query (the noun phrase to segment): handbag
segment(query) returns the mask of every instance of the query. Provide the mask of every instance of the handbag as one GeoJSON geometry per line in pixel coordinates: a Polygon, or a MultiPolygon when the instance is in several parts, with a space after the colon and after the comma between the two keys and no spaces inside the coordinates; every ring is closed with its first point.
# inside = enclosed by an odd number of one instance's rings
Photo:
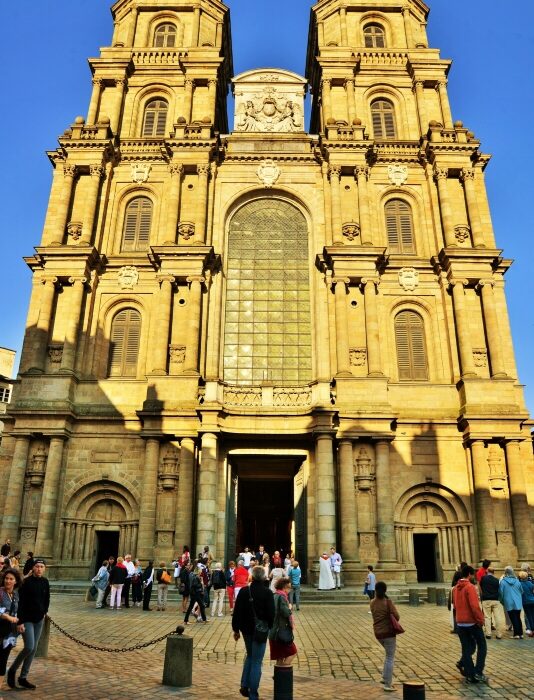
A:
{"type": "Polygon", "coordinates": [[[161,575],[160,578],[160,582],[162,583],[169,584],[171,581],[171,577],[169,573],[167,571],[163,570],[161,575]]]}
{"type": "MultiPolygon", "coordinates": [[[[13,623],[3,618],[0,618],[0,640],[13,634],[13,630],[14,628],[13,623]]],[[[16,601],[12,600],[8,615],[13,616],[14,610],[15,602],[16,601]]]]}
{"type": "Polygon", "coordinates": [[[405,632],[404,628],[401,626],[399,622],[391,611],[389,601],[388,602],[388,608],[390,611],[390,623],[392,628],[392,632],[394,636],[401,634],[405,632]]]}
{"type": "Polygon", "coordinates": [[[368,586],[367,581],[364,585],[363,591],[363,595],[368,595],[368,586]]]}
{"type": "Polygon", "coordinates": [[[253,641],[261,644],[266,643],[268,637],[269,629],[268,622],[257,617],[256,612],[254,607],[254,603],[249,586],[248,588],[249,594],[249,601],[251,605],[254,619],[254,626],[253,641]]]}
{"type": "Polygon", "coordinates": [[[96,585],[92,584],[89,590],[89,593],[92,598],[94,598],[97,596],[98,592],[96,585]]]}
{"type": "MultiPolygon", "coordinates": [[[[279,627],[276,636],[276,640],[282,644],[287,645],[292,644],[294,640],[294,636],[292,628],[290,626],[282,628],[279,627]]],[[[279,601],[277,602],[278,608],[278,616],[280,611],[281,601],[281,596],[277,596],[279,601]]]]}

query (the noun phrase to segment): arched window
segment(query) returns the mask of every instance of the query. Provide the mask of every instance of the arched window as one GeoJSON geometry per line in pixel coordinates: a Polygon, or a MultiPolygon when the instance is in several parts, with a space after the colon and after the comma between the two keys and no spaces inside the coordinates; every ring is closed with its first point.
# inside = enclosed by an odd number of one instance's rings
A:
{"type": "Polygon", "coordinates": [[[371,105],[371,110],[374,138],[389,138],[387,139],[397,138],[394,109],[392,103],[384,99],[377,99],[371,105]]]}
{"type": "Polygon", "coordinates": [[[165,23],[158,26],[155,32],[154,41],[154,47],[176,47],[177,32],[176,25],[169,23],[165,23]]]}
{"type": "Polygon", "coordinates": [[[386,226],[388,241],[388,245],[391,253],[416,253],[415,248],[412,213],[410,205],[405,201],[398,199],[392,199],[386,203],[385,210],[386,226]]]}
{"type": "Polygon", "coordinates": [[[159,98],[146,103],[143,125],[142,135],[146,137],[160,137],[165,136],[168,108],[168,103],[164,100],[159,98]]]}
{"type": "Polygon", "coordinates": [[[385,48],[385,34],[384,30],[382,26],[378,24],[368,24],[364,29],[364,39],[366,48],[385,48]]]}
{"type": "Polygon", "coordinates": [[[112,322],[109,359],[108,376],[113,377],[117,376],[126,377],[136,377],[139,352],[141,329],[141,315],[136,309],[125,309],[116,314],[112,322]]]}
{"type": "Polygon", "coordinates": [[[131,200],[126,209],[121,250],[124,251],[140,251],[145,250],[149,242],[152,217],[152,201],[146,197],[138,197],[131,200]]]}
{"type": "Polygon", "coordinates": [[[399,313],[395,319],[395,334],[399,380],[428,380],[428,366],[423,319],[419,314],[413,311],[406,310],[399,313]]]}

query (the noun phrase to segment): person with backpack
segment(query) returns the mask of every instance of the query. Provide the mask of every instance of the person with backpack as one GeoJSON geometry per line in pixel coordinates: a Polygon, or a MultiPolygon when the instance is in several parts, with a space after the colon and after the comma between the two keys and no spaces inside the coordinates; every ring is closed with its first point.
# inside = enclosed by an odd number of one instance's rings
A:
{"type": "Polygon", "coordinates": [[[214,618],[217,610],[217,617],[223,617],[223,610],[226,588],[226,578],[220,562],[216,562],[211,578],[211,583],[213,590],[213,600],[211,610],[211,617],[214,618]]]}
{"type": "MultiPolygon", "coordinates": [[[[184,625],[190,624],[189,619],[191,613],[196,604],[200,610],[200,615],[203,622],[209,622],[206,618],[205,612],[203,584],[200,571],[197,567],[197,570],[193,570],[190,575],[190,599],[188,608],[184,618],[184,625]]],[[[198,617],[196,621],[200,621],[198,617]]]]}
{"type": "Polygon", "coordinates": [[[171,576],[167,571],[165,562],[161,560],[159,567],[156,572],[156,579],[158,586],[157,611],[165,611],[167,603],[168,587],[171,580],[171,576]]]}

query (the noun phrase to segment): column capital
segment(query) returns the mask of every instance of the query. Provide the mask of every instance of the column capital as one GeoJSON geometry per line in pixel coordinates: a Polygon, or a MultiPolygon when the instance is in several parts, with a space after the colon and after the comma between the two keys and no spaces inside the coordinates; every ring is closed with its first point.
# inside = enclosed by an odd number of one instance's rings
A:
{"type": "Polygon", "coordinates": [[[447,80],[441,80],[436,82],[435,89],[438,90],[442,90],[446,88],[448,83],[447,80]]]}
{"type": "Polygon", "coordinates": [[[376,278],[361,278],[361,284],[364,288],[368,285],[374,285],[377,289],[380,283],[380,279],[376,278]]]}
{"type": "Polygon", "coordinates": [[[187,90],[188,89],[192,89],[195,85],[195,80],[190,78],[186,78],[184,84],[187,90]]]}
{"type": "Polygon", "coordinates": [[[467,279],[457,278],[453,277],[448,280],[448,281],[451,288],[455,287],[457,285],[461,285],[463,288],[467,286],[469,282],[468,281],[467,279]]]}
{"type": "Polygon", "coordinates": [[[202,285],[206,280],[204,276],[200,276],[196,275],[198,276],[187,276],[186,281],[190,286],[194,283],[198,283],[202,285]]]}
{"type": "Polygon", "coordinates": [[[79,284],[85,285],[88,281],[86,277],[82,276],[72,276],[68,278],[68,282],[72,285],[79,284]]]}
{"type": "Polygon", "coordinates": [[[127,78],[125,77],[115,78],[115,86],[118,87],[125,87],[128,83],[127,78]]]}
{"type": "Polygon", "coordinates": [[[63,164],[63,173],[65,177],[67,177],[74,178],[77,174],[77,169],[76,165],[67,164],[63,164]]]}
{"type": "Polygon", "coordinates": [[[483,278],[478,281],[478,282],[475,287],[478,290],[482,290],[485,286],[488,287],[492,288],[495,286],[495,282],[493,279],[487,278],[483,278]]]}
{"type": "Polygon", "coordinates": [[[416,80],[414,80],[413,85],[416,90],[424,88],[424,80],[418,79],[416,80]]]}
{"type": "Polygon", "coordinates": [[[463,183],[464,182],[468,180],[474,180],[475,176],[475,169],[473,168],[463,168],[460,173],[460,179],[463,183]]]}
{"type": "Polygon", "coordinates": [[[339,277],[333,277],[332,280],[331,284],[333,285],[342,284],[348,285],[350,283],[350,279],[351,278],[338,276],[339,277]]]}
{"type": "Polygon", "coordinates": [[[92,81],[93,86],[97,86],[101,88],[102,87],[104,82],[103,78],[99,77],[94,77],[93,76],[92,81]]]}
{"type": "Polygon", "coordinates": [[[331,180],[332,180],[332,177],[338,180],[338,182],[341,176],[341,166],[337,165],[329,165],[328,169],[328,173],[331,180]]]}
{"type": "Polygon", "coordinates": [[[325,77],[321,78],[321,86],[324,86],[330,88],[332,80],[329,78],[323,78],[325,77]]]}
{"type": "Polygon", "coordinates": [[[172,176],[176,176],[180,177],[183,175],[184,171],[184,165],[181,163],[170,163],[169,166],[169,171],[171,175],[172,176]]]}
{"type": "Polygon", "coordinates": [[[200,164],[202,165],[197,165],[197,172],[199,176],[208,178],[210,174],[210,164],[200,164]]]}
{"type": "Polygon", "coordinates": [[[101,164],[96,163],[98,164],[90,164],[89,168],[91,177],[99,178],[99,179],[104,177],[105,173],[105,167],[101,164]]]}
{"type": "Polygon", "coordinates": [[[344,83],[344,85],[345,89],[346,87],[349,83],[353,85],[354,87],[355,81],[355,77],[353,76],[347,78],[345,78],[344,83]]]}
{"type": "Polygon", "coordinates": [[[406,4],[402,6],[402,11],[403,15],[409,14],[411,10],[410,6],[407,4],[406,4]]]}
{"type": "Polygon", "coordinates": [[[448,168],[443,168],[435,167],[433,171],[433,176],[436,181],[449,179],[448,178],[449,172],[448,173],[448,168]]]}
{"type": "Polygon", "coordinates": [[[365,165],[357,165],[354,170],[354,174],[357,179],[363,178],[368,179],[370,175],[371,169],[369,166],[365,165]]]}
{"type": "Polygon", "coordinates": [[[157,280],[160,287],[162,287],[163,283],[167,282],[171,284],[172,286],[176,281],[176,280],[175,276],[168,274],[158,274],[157,276],[157,280]]]}
{"type": "Polygon", "coordinates": [[[211,78],[209,79],[208,80],[208,86],[209,88],[216,87],[218,82],[216,78],[211,78]]]}

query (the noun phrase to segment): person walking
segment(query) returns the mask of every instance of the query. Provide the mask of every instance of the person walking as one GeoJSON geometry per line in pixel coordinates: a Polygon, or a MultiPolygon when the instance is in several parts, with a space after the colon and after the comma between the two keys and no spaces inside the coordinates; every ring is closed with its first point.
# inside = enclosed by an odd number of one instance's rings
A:
{"type": "Polygon", "coordinates": [[[124,600],[124,607],[129,609],[130,605],[129,596],[132,583],[132,579],[134,575],[135,571],[135,566],[131,554],[126,554],[124,558],[124,565],[127,571],[127,576],[123,586],[122,592],[122,596],[124,600]]]}
{"type": "Polygon", "coordinates": [[[189,600],[190,592],[190,581],[191,565],[189,561],[181,567],[179,579],[179,591],[182,596],[182,612],[184,615],[187,610],[189,600]]]}
{"type": "Polygon", "coordinates": [[[298,560],[292,560],[292,561],[288,576],[291,583],[291,587],[289,591],[289,601],[291,605],[295,605],[297,612],[300,608],[300,602],[301,580],[302,573],[299,564],[298,560]]]}
{"type": "Polygon", "coordinates": [[[502,604],[509,617],[513,627],[513,639],[523,639],[523,629],[521,617],[522,604],[523,600],[523,590],[520,582],[516,577],[512,566],[505,567],[505,576],[500,580],[499,591],[499,600],[502,604]]]}
{"type": "Polygon", "coordinates": [[[253,700],[258,700],[258,689],[260,684],[263,660],[266,648],[268,633],[268,629],[272,628],[275,614],[273,593],[265,584],[265,572],[262,566],[256,566],[251,570],[252,580],[250,585],[242,588],[236,597],[234,611],[232,618],[232,626],[234,638],[237,642],[242,634],[246,650],[240,687],[240,694],[253,700]]]}
{"type": "Polygon", "coordinates": [[[475,683],[487,681],[484,670],[487,648],[486,641],[483,630],[485,622],[484,615],[480,606],[477,590],[474,584],[475,572],[471,566],[467,565],[462,570],[462,577],[458,582],[453,590],[453,598],[456,615],[457,630],[461,645],[462,653],[461,659],[456,664],[461,673],[465,676],[467,683],[475,683]],[[474,666],[472,656],[476,648],[477,654],[474,666]]]}
{"type": "Polygon", "coordinates": [[[150,602],[153,585],[154,575],[153,562],[154,561],[150,560],[145,568],[143,572],[143,611],[151,611],[150,602]]]}
{"type": "Polygon", "coordinates": [[[341,590],[341,568],[343,561],[341,555],[337,552],[335,547],[331,547],[330,552],[330,564],[335,585],[338,590],[341,590]]]}
{"type": "Polygon", "coordinates": [[[209,622],[206,618],[205,612],[204,597],[203,584],[201,574],[201,572],[198,568],[191,572],[190,581],[190,598],[189,605],[184,618],[184,624],[186,625],[190,624],[189,619],[191,613],[195,605],[199,606],[201,618],[203,622],[209,622]]]}
{"type": "Polygon", "coordinates": [[[111,593],[109,606],[111,610],[115,608],[118,610],[121,608],[121,598],[123,587],[127,578],[128,573],[122,557],[118,557],[117,562],[110,571],[109,581],[111,585],[111,593]]]}
{"type": "Polygon", "coordinates": [[[400,619],[398,611],[392,601],[387,597],[387,584],[382,581],[376,583],[375,592],[375,596],[371,601],[370,605],[373,618],[373,629],[376,638],[385,650],[385,658],[383,670],[382,681],[384,687],[384,691],[391,692],[395,690],[393,683],[393,676],[396,647],[396,631],[392,628],[391,619],[392,614],[397,621],[400,619]]]}
{"type": "Polygon", "coordinates": [[[368,596],[370,601],[374,600],[375,595],[376,583],[376,576],[374,572],[372,564],[367,566],[368,571],[365,583],[365,591],[368,596]]]}
{"type": "Polygon", "coordinates": [[[291,583],[289,577],[282,577],[276,580],[274,598],[275,615],[272,627],[269,633],[270,659],[276,661],[276,666],[291,666],[294,659],[297,653],[297,648],[294,642],[294,635],[293,631],[294,625],[292,614],[291,605],[289,601],[289,592],[291,588],[291,583]]]}
{"type": "Polygon", "coordinates": [[[243,559],[239,558],[237,562],[237,566],[234,572],[234,576],[235,588],[234,590],[235,598],[236,599],[242,587],[246,586],[248,582],[249,573],[247,568],[245,567],[243,559]]]}
{"type": "Polygon", "coordinates": [[[214,567],[214,570],[212,574],[211,583],[213,590],[213,599],[211,611],[211,618],[215,617],[217,611],[217,617],[223,617],[223,608],[226,590],[226,578],[220,562],[217,562],[214,567]]]}
{"type": "Polygon", "coordinates": [[[16,687],[16,673],[21,666],[18,682],[19,687],[27,689],[36,689],[35,685],[28,681],[28,676],[42,631],[45,616],[47,615],[50,603],[50,589],[48,580],[44,576],[46,564],[42,558],[35,558],[32,574],[25,579],[19,591],[19,598],[17,631],[23,635],[24,647],[16,657],[7,674],[7,683],[11,689],[16,687]]]}
{"type": "Polygon", "coordinates": [[[7,663],[9,655],[15,644],[17,635],[16,626],[19,621],[17,614],[19,602],[19,589],[22,583],[22,578],[18,570],[11,569],[7,569],[0,578],[0,694],[2,694],[4,678],[6,673],[7,663]]]}
{"type": "Polygon", "coordinates": [[[277,566],[272,569],[269,575],[271,591],[274,593],[276,588],[276,584],[278,580],[286,577],[286,573],[285,569],[281,566],[277,566]]]}
{"type": "Polygon", "coordinates": [[[143,598],[143,579],[142,577],[143,571],[140,560],[138,558],[134,562],[135,569],[134,573],[132,577],[132,602],[135,607],[141,607],[143,598]]]}
{"type": "Polygon", "coordinates": [[[106,591],[109,579],[108,560],[104,560],[95,577],[93,577],[92,582],[95,586],[97,590],[96,608],[100,609],[102,606],[104,595],[106,591]]]}
{"type": "Polygon", "coordinates": [[[167,603],[168,591],[168,586],[171,581],[171,577],[167,571],[165,562],[161,561],[156,572],[157,590],[157,611],[165,611],[167,603]]]}
{"type": "Polygon", "coordinates": [[[230,614],[233,614],[234,603],[235,597],[235,579],[234,581],[235,562],[231,560],[228,564],[228,568],[225,575],[227,591],[229,604],[230,614]]]}
{"type": "Polygon", "coordinates": [[[525,617],[526,635],[530,637],[534,637],[534,583],[530,580],[529,580],[527,571],[521,570],[518,575],[522,588],[522,600],[525,617]]]}
{"type": "MultiPolygon", "coordinates": [[[[108,583],[103,596],[102,605],[103,608],[108,607],[107,600],[111,593],[111,584],[108,576],[108,583]]],[[[116,565],[116,561],[115,556],[111,555],[107,557],[108,563],[108,574],[110,574],[112,569],[116,565]]]]}
{"type": "Polygon", "coordinates": [[[483,576],[485,576],[488,570],[492,563],[491,560],[485,559],[483,560],[482,560],[480,568],[476,571],[476,580],[479,585],[483,576]]]}
{"type": "Polygon", "coordinates": [[[492,633],[492,619],[495,621],[496,639],[502,639],[505,628],[505,619],[503,606],[499,601],[499,579],[495,576],[493,567],[489,565],[486,573],[480,580],[479,584],[481,595],[481,602],[485,620],[485,634],[487,639],[491,639],[492,633]]]}

